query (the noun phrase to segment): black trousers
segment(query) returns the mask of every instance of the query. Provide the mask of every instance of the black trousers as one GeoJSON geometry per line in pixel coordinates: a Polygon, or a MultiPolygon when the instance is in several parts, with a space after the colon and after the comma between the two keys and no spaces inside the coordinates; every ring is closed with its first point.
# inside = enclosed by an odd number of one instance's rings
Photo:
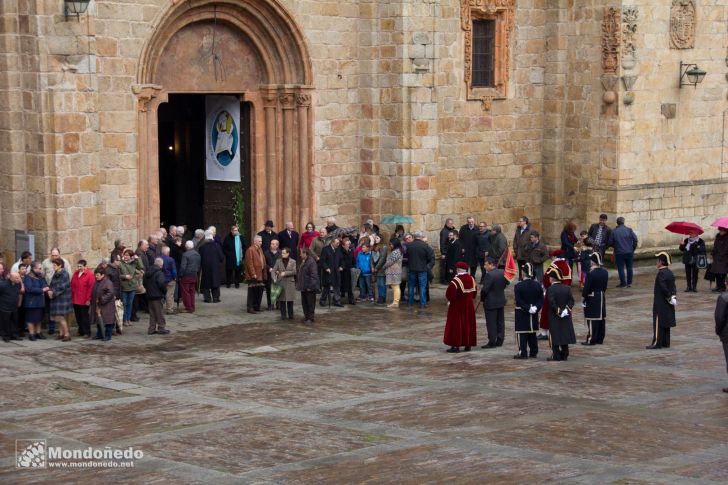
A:
{"type": "Polygon", "coordinates": [[[301,297],[302,307],[305,319],[307,320],[314,321],[314,317],[316,302],[316,291],[301,291],[301,297]]]}
{"type": "Polygon", "coordinates": [[[590,344],[603,344],[605,336],[606,327],[606,323],[604,319],[600,320],[587,320],[588,329],[587,342],[590,344]]]}
{"type": "Polygon", "coordinates": [[[228,288],[232,284],[234,284],[236,288],[240,286],[239,285],[241,280],[242,272],[242,265],[237,267],[230,268],[230,269],[226,268],[226,285],[228,288]]]}
{"type": "Polygon", "coordinates": [[[322,306],[328,303],[329,294],[330,292],[334,303],[340,303],[341,283],[341,276],[337,271],[335,274],[333,269],[331,273],[324,272],[324,280],[326,284],[322,285],[322,290],[320,303],[322,306]]]}
{"type": "Polygon", "coordinates": [[[553,360],[559,361],[563,360],[567,360],[569,355],[569,348],[568,344],[559,346],[555,345],[552,346],[553,360]]]}
{"type": "Polygon", "coordinates": [[[696,288],[699,274],[699,270],[696,264],[686,264],[685,267],[687,285],[687,289],[695,290],[696,288]]]}
{"type": "Polygon", "coordinates": [[[522,280],[522,270],[523,264],[524,266],[527,261],[525,260],[519,259],[517,260],[518,270],[518,277],[519,281],[522,280]]]}
{"type": "Polygon", "coordinates": [[[289,301],[285,302],[283,301],[279,301],[279,306],[282,319],[293,319],[293,301],[289,301]]]}
{"type": "Polygon", "coordinates": [[[716,288],[719,290],[724,291],[726,288],[725,282],[726,280],[726,274],[715,274],[716,288]]]}
{"type": "Polygon", "coordinates": [[[440,275],[439,279],[441,284],[445,284],[449,282],[451,278],[448,278],[447,268],[447,264],[445,256],[443,254],[440,260],[440,275]]]}
{"type": "Polygon", "coordinates": [[[216,302],[220,300],[220,288],[219,287],[215,288],[203,288],[201,289],[203,296],[203,301],[208,303],[212,301],[216,302]]]}
{"type": "Polygon", "coordinates": [[[488,344],[498,345],[499,346],[503,344],[505,330],[504,309],[503,307],[495,309],[485,309],[485,315],[488,338],[488,344]]]}
{"type": "Polygon", "coordinates": [[[670,327],[661,327],[658,325],[653,325],[653,334],[652,345],[661,348],[670,348],[670,327]]]}
{"type": "Polygon", "coordinates": [[[246,305],[248,310],[260,311],[260,307],[264,290],[264,286],[248,286],[247,300],[246,305]]]}
{"type": "Polygon", "coordinates": [[[354,292],[352,287],[351,276],[351,269],[344,269],[341,273],[341,277],[340,294],[342,298],[346,296],[347,300],[350,304],[354,302],[354,292]]]}
{"type": "Polygon", "coordinates": [[[89,306],[81,305],[73,304],[74,313],[78,327],[78,332],[80,336],[88,335],[90,336],[91,331],[90,327],[89,312],[89,306]]]}
{"type": "Polygon", "coordinates": [[[520,355],[525,357],[527,355],[532,358],[536,357],[538,353],[538,341],[535,331],[530,333],[522,333],[518,334],[518,352],[520,355]]]}
{"type": "Polygon", "coordinates": [[[17,328],[17,312],[0,312],[0,337],[5,338],[18,337],[17,328]]]}
{"type": "Polygon", "coordinates": [[[17,318],[17,334],[20,336],[24,335],[27,331],[27,325],[25,319],[25,308],[19,307],[16,312],[17,318]]]}

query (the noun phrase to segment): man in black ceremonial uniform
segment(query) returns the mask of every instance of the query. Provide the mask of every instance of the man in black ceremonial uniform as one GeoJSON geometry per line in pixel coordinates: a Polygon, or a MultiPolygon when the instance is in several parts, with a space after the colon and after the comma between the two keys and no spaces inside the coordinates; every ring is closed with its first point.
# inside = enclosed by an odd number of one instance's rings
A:
{"type": "Polygon", "coordinates": [[[651,344],[645,348],[649,349],[670,348],[670,328],[676,326],[675,311],[675,307],[677,304],[675,279],[674,275],[668,266],[671,264],[671,256],[666,252],[661,252],[656,255],[657,259],[656,267],[658,269],[655,281],[653,305],[653,339],[651,344]]]}
{"type": "Polygon", "coordinates": [[[504,339],[505,328],[504,309],[506,302],[505,288],[509,283],[504,274],[504,270],[498,269],[495,261],[491,258],[486,258],[485,265],[486,272],[483,276],[482,280],[481,299],[484,307],[488,337],[488,343],[480,348],[492,348],[502,346],[504,339]]]}
{"type": "Polygon", "coordinates": [[[587,324],[588,332],[586,340],[581,345],[592,345],[603,344],[605,336],[606,314],[606,293],[608,282],[608,271],[602,267],[602,258],[600,253],[596,252],[591,255],[591,269],[587,274],[582,292],[584,315],[587,324]]]}
{"type": "Polygon", "coordinates": [[[518,352],[513,359],[537,358],[538,350],[538,341],[535,335],[539,328],[539,313],[543,304],[543,290],[541,284],[533,279],[535,275],[531,263],[527,263],[520,269],[524,279],[516,284],[514,289],[515,303],[515,332],[517,336],[518,352]]]}
{"type": "Polygon", "coordinates": [[[569,352],[569,345],[577,343],[573,325],[572,316],[572,311],[574,304],[574,300],[571,291],[571,287],[561,283],[564,277],[559,268],[553,268],[549,275],[552,280],[551,284],[547,290],[546,296],[549,306],[549,325],[550,327],[549,338],[553,354],[548,360],[555,361],[568,360],[569,352]]]}

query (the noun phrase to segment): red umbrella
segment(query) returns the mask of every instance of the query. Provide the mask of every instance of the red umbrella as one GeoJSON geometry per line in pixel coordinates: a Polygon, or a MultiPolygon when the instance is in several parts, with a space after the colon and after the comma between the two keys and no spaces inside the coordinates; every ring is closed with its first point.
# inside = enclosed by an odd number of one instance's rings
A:
{"type": "Polygon", "coordinates": [[[713,222],[710,226],[715,227],[721,228],[720,227],[724,228],[728,228],[728,217],[721,217],[713,222]]]}
{"type": "Polygon", "coordinates": [[[680,221],[672,222],[664,228],[669,231],[677,234],[688,235],[692,232],[696,232],[703,235],[704,231],[699,225],[691,222],[680,221]]]}

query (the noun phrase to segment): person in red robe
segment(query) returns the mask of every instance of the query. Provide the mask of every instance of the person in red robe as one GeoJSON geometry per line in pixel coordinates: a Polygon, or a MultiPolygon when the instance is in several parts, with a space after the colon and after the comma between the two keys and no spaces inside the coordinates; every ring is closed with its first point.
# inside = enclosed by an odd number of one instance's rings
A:
{"type": "Polygon", "coordinates": [[[448,302],[448,310],[443,342],[450,347],[446,352],[455,353],[460,352],[460,346],[464,347],[464,351],[470,351],[471,347],[477,346],[476,329],[476,320],[474,304],[477,293],[476,280],[468,274],[469,268],[466,262],[458,262],[456,266],[457,273],[449,283],[445,295],[448,302]]]}
{"type": "MultiPolygon", "coordinates": [[[[562,257],[563,254],[561,250],[555,250],[550,253],[553,258],[551,263],[544,273],[543,281],[544,295],[546,291],[551,284],[551,280],[549,274],[557,269],[562,278],[561,283],[571,287],[571,268],[567,260],[562,257]]],[[[544,302],[539,322],[538,340],[548,340],[549,328],[549,322],[548,318],[549,306],[546,297],[544,296],[544,302]]]]}

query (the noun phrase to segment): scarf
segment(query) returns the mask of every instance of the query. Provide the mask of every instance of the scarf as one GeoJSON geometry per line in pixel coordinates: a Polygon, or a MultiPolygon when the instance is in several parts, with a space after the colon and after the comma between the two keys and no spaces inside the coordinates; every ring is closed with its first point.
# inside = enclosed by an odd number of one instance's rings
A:
{"type": "Polygon", "coordinates": [[[235,246],[236,262],[237,262],[236,266],[239,265],[242,259],[241,250],[241,243],[240,239],[241,239],[239,235],[235,236],[234,235],[235,246]]]}
{"type": "Polygon", "coordinates": [[[692,244],[696,244],[699,240],[700,238],[698,237],[694,237],[696,238],[688,238],[687,241],[685,248],[689,253],[692,244]]]}

